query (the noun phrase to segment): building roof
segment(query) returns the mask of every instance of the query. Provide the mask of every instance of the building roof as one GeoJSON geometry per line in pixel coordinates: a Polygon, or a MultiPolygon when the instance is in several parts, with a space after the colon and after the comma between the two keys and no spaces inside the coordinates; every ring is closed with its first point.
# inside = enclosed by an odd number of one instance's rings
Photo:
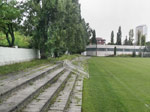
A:
{"type": "Polygon", "coordinates": [[[98,37],[97,36],[96,40],[105,41],[107,41],[105,39],[98,37]]]}

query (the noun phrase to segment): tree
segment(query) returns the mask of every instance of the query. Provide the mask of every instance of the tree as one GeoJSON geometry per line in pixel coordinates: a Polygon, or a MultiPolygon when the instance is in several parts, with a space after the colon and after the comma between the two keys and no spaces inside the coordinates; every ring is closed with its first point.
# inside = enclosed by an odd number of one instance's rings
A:
{"type": "Polygon", "coordinates": [[[121,45],[122,32],[121,31],[121,25],[118,30],[117,36],[117,40],[116,45],[121,45]]]}
{"type": "Polygon", "coordinates": [[[92,37],[91,41],[92,39],[92,44],[96,45],[97,43],[96,37],[96,33],[94,29],[92,32],[92,37]]]}
{"type": "Polygon", "coordinates": [[[127,39],[127,35],[124,41],[124,45],[129,45],[129,40],[127,39]]]}
{"type": "Polygon", "coordinates": [[[117,49],[118,48],[114,47],[114,56],[116,56],[117,49]]]}
{"type": "Polygon", "coordinates": [[[141,32],[139,30],[137,36],[138,36],[137,45],[141,45],[141,32]]]}
{"type": "Polygon", "coordinates": [[[15,20],[20,17],[20,11],[17,7],[16,4],[17,6],[17,2],[15,0],[11,0],[11,1],[7,3],[7,1],[0,1],[0,29],[6,36],[6,38],[10,47],[14,46],[15,39],[14,32],[14,28],[16,24],[16,21],[15,20]]]}
{"type": "Polygon", "coordinates": [[[147,43],[146,41],[146,46],[150,46],[150,41],[148,41],[147,43]]]}
{"type": "Polygon", "coordinates": [[[144,46],[145,46],[146,42],[145,37],[145,35],[142,35],[141,38],[141,45],[144,46]]]}
{"type": "Polygon", "coordinates": [[[114,45],[114,31],[112,31],[111,34],[111,45],[114,45]]]}
{"type": "Polygon", "coordinates": [[[129,32],[129,45],[133,45],[133,42],[134,38],[133,40],[134,34],[134,30],[132,28],[129,32]]]}
{"type": "Polygon", "coordinates": [[[30,31],[32,32],[28,32],[33,36],[33,45],[41,51],[41,57],[44,58],[54,55],[56,57],[57,57],[63,54],[67,51],[71,54],[74,53],[80,53],[85,50],[86,46],[89,42],[89,38],[91,34],[89,25],[85,21],[81,16],[80,5],[77,0],[30,0],[26,2],[26,9],[28,9],[25,13],[27,18],[25,22],[24,21],[24,26],[30,30],[26,32],[30,31]]]}

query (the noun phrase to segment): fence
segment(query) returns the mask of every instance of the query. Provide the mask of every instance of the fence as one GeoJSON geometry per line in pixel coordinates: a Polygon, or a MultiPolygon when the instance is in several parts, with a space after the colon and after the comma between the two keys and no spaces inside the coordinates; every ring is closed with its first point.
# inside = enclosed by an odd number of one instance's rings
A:
{"type": "Polygon", "coordinates": [[[0,48],[0,66],[4,65],[11,64],[19,62],[28,61],[35,59],[40,59],[40,51],[38,50],[33,49],[17,48],[1,47],[0,48]]]}

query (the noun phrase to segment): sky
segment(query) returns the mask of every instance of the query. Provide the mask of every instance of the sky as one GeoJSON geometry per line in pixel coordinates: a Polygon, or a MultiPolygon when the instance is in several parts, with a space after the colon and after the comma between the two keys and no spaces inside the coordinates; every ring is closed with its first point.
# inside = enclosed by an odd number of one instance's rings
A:
{"type": "Polygon", "coordinates": [[[113,30],[115,34],[115,42],[116,40],[116,36],[119,26],[121,26],[122,30],[122,40],[124,40],[126,36],[130,35],[129,34],[129,30],[133,28],[135,33],[135,28],[140,25],[147,25],[148,29],[148,40],[150,40],[150,0],[79,0],[79,1],[81,5],[81,10],[82,16],[85,20],[87,22],[90,24],[91,28],[96,30],[96,33],[97,37],[101,37],[105,39],[107,43],[110,42],[110,37],[112,29],[113,30]]]}

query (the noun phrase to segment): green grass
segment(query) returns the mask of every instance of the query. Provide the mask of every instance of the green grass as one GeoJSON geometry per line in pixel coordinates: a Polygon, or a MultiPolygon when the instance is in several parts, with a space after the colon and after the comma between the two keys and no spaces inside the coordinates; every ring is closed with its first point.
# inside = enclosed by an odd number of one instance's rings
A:
{"type": "Polygon", "coordinates": [[[78,54],[73,54],[75,55],[64,55],[60,57],[54,58],[49,58],[49,60],[54,61],[62,61],[66,59],[68,60],[72,60],[77,57],[82,56],[78,54]]]}
{"type": "Polygon", "coordinates": [[[90,77],[89,79],[85,79],[84,81],[83,100],[83,106],[82,108],[83,112],[150,112],[150,59],[148,58],[123,58],[115,57],[113,58],[107,57],[103,58],[91,58],[88,62],[90,77]]]}
{"type": "Polygon", "coordinates": [[[33,60],[33,61],[18,63],[4,66],[0,66],[0,75],[4,75],[10,73],[21,71],[32,67],[39,66],[43,64],[50,63],[50,61],[48,60],[33,60]]]}
{"type": "Polygon", "coordinates": [[[57,58],[50,58],[46,60],[47,59],[43,60],[35,60],[27,62],[18,63],[4,66],[0,66],[0,75],[5,75],[6,74],[20,71],[25,70],[32,67],[39,66],[43,64],[49,63],[52,62],[50,63],[55,63],[57,61],[62,61],[66,59],[71,60],[81,55],[76,55],[78,54],[74,55],[65,55],[61,57],[57,58]]]}

